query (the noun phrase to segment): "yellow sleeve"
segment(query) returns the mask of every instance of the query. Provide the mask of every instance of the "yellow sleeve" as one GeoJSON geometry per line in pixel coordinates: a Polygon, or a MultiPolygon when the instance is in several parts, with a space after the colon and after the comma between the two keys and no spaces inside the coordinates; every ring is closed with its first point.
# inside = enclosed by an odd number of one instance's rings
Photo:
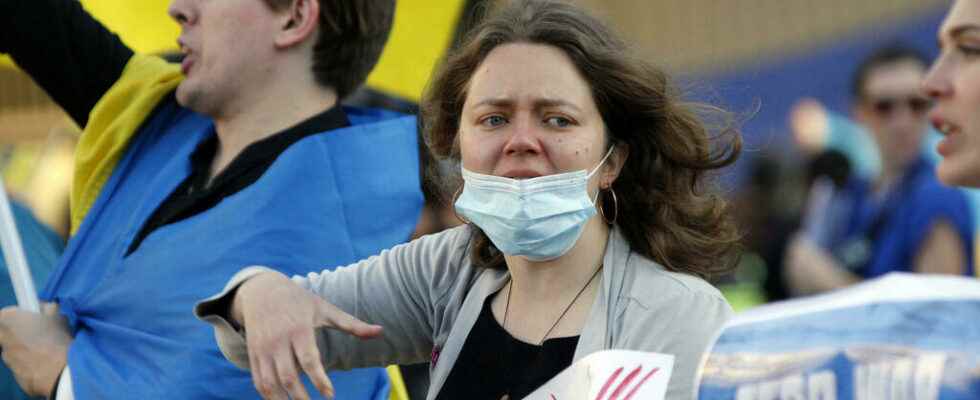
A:
{"type": "Polygon", "coordinates": [[[400,368],[396,365],[391,365],[386,368],[387,370],[391,386],[389,400],[410,400],[407,391],[403,378],[400,372],[400,368]]]}
{"type": "Polygon", "coordinates": [[[125,151],[130,140],[160,101],[175,89],[183,78],[179,66],[168,63],[156,56],[134,55],[128,62],[121,76],[94,107],[77,146],[75,154],[75,168],[70,196],[71,235],[75,233],[125,151]]]}

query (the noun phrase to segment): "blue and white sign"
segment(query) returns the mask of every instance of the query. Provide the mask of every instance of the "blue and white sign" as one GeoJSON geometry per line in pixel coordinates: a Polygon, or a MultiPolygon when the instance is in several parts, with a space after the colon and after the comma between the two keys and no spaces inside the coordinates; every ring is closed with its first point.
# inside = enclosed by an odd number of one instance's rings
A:
{"type": "Polygon", "coordinates": [[[797,400],[980,399],[980,282],[973,278],[900,274],[890,274],[882,278],[829,294],[763,306],[738,316],[726,325],[703,365],[698,398],[702,400],[797,400]]]}

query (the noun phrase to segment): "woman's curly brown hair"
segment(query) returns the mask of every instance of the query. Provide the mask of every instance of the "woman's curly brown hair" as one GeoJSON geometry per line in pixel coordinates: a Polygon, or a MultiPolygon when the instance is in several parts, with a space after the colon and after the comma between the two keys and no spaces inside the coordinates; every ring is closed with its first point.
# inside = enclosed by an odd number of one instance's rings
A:
{"type": "MultiPolygon", "coordinates": [[[[603,23],[575,6],[556,0],[519,0],[506,5],[480,24],[436,71],[422,101],[422,128],[430,148],[436,157],[459,161],[458,134],[460,120],[470,78],[489,53],[498,46],[510,43],[545,44],[561,49],[572,61],[591,87],[592,94],[606,127],[610,143],[628,145],[629,155],[621,173],[612,186],[618,196],[618,214],[615,210],[605,191],[600,206],[607,215],[619,214],[616,223],[634,251],[663,265],[668,269],[708,278],[731,270],[737,258],[739,236],[727,204],[708,184],[709,173],[732,164],[741,152],[741,139],[727,114],[711,106],[683,102],[664,72],[632,56],[624,43],[603,23]],[[711,113],[724,116],[728,122],[714,139],[701,117],[711,113]]],[[[502,255],[477,228],[472,259],[477,266],[503,268],[502,255]]]]}

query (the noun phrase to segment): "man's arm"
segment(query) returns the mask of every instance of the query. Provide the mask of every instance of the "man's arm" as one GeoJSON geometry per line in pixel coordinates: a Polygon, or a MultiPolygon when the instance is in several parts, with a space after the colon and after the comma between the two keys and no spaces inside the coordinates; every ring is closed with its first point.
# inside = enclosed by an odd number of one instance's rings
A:
{"type": "Polygon", "coordinates": [[[804,237],[798,235],[791,239],[784,262],[786,284],[790,292],[796,296],[810,295],[845,287],[855,284],[861,281],[860,277],[844,268],[825,251],[804,237]]]}
{"type": "Polygon", "coordinates": [[[914,267],[914,271],[918,273],[962,275],[966,269],[966,262],[963,249],[967,246],[960,237],[955,228],[951,223],[944,220],[938,220],[930,229],[925,239],[916,254],[914,267]]]}
{"type": "Polygon", "coordinates": [[[109,31],[82,8],[81,4],[74,0],[1,0],[0,5],[0,53],[8,53],[82,128],[86,125],[90,111],[120,76],[126,64],[134,53],[116,35],[109,31]]]}

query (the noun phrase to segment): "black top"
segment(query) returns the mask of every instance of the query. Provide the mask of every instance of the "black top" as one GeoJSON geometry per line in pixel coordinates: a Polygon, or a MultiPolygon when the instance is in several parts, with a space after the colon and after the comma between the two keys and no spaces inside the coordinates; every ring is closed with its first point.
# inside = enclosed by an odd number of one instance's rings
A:
{"type": "MultiPolygon", "coordinates": [[[[87,124],[89,114],[96,104],[120,77],[133,52],[121,40],[85,11],[78,1],[60,0],[0,0],[0,53],[8,53],[81,127],[87,124]]],[[[248,146],[209,185],[210,167],[217,150],[217,136],[202,142],[191,157],[192,173],[161,205],[144,225],[128,250],[127,254],[135,250],[146,236],[158,228],[185,219],[214,207],[224,198],[232,195],[254,183],[286,148],[306,136],[347,126],[349,122],[342,109],[337,106],[283,131],[248,146]]]]}
{"type": "Polygon", "coordinates": [[[506,394],[513,400],[524,398],[572,364],[579,336],[547,339],[541,346],[526,343],[511,336],[494,318],[491,308],[491,298],[486,299],[480,314],[464,344],[462,350],[437,398],[441,400],[459,399],[476,400],[499,400],[506,394]]]}

